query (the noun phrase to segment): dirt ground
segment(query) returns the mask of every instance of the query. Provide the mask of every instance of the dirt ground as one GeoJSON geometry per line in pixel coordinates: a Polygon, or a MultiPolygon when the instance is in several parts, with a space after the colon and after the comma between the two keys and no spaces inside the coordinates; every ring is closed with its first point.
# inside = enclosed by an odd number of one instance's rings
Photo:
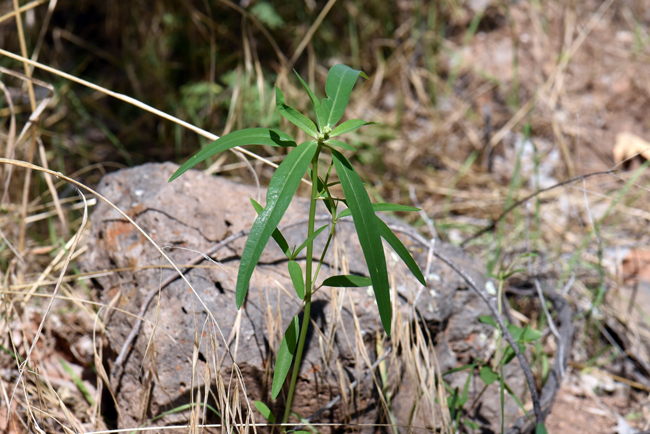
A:
{"type": "MultiPolygon", "coordinates": [[[[567,13],[569,4],[553,3],[544,6],[547,22],[542,23],[530,3],[522,2],[510,9],[512,25],[490,32],[479,32],[474,40],[464,51],[465,64],[485,76],[512,78],[513,74],[513,46],[518,43],[518,75],[522,93],[529,99],[535,91],[538,97],[533,121],[536,134],[555,142],[562,151],[561,162],[555,170],[563,170],[568,178],[615,167],[614,150],[619,133],[630,133],[650,141],[650,119],[647,115],[650,107],[650,77],[647,27],[641,23],[648,19],[648,5],[641,2],[579,2],[576,14],[567,13]],[[570,56],[569,64],[558,63],[552,52],[570,56]],[[562,78],[552,81],[553,74],[560,74],[562,78]]],[[[629,387],[596,393],[589,387],[596,384],[583,377],[580,370],[572,369],[568,373],[547,423],[548,433],[603,433],[624,432],[626,422],[638,428],[648,429],[649,413],[648,388],[631,391],[629,387]]],[[[618,278],[608,295],[614,311],[626,317],[631,328],[647,329],[647,318],[643,313],[650,313],[650,256],[646,248],[648,218],[645,214],[640,226],[630,231],[640,234],[638,239],[623,228],[609,240],[619,250],[618,259],[612,260],[612,271],[618,278]],[[637,303],[634,312],[628,311],[630,298],[637,303]]],[[[642,150],[622,141],[620,145],[628,157],[642,150]]],[[[482,98],[481,103],[498,107],[493,98],[482,98]]],[[[647,339],[639,348],[641,353],[647,353],[647,339]]],[[[494,109],[496,120],[501,114],[494,109]]],[[[645,210],[648,199],[643,199],[645,210]]]]}

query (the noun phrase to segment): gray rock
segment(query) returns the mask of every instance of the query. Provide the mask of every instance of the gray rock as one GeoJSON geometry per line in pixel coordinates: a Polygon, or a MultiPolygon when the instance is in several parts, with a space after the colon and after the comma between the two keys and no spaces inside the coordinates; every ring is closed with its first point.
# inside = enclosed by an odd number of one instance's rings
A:
{"type": "MultiPolygon", "coordinates": [[[[180,411],[152,422],[152,418],[207,395],[210,405],[223,413],[225,401],[244,410],[230,419],[241,420],[254,400],[266,401],[277,415],[283,408],[283,394],[274,404],[270,398],[272,368],[281,336],[302,304],[293,291],[283,253],[271,239],[253,276],[244,309],[237,312],[234,295],[239,260],[246,238],[241,236],[213,255],[220,265],[204,261],[185,274],[194,291],[180,278],[160,289],[161,283],[176,273],[150,242],[128,220],[102,201],[91,214],[92,234],[84,266],[86,271],[116,270],[93,280],[102,300],[113,308],[106,314],[109,368],[113,371],[112,386],[120,413],[119,428],[133,428],[142,424],[163,425],[188,423],[189,411],[180,411]],[[114,362],[132,328],[147,292],[160,290],[146,312],[144,322],[117,378],[114,362]]],[[[384,386],[391,410],[400,425],[435,427],[442,420],[435,408],[437,373],[490,355],[491,328],[477,322],[477,316],[489,314],[487,307],[448,266],[433,260],[425,289],[386,248],[392,287],[396,288],[392,338],[385,338],[372,292],[364,288],[352,290],[320,289],[315,295],[311,318],[318,327],[310,330],[293,410],[306,418],[342,392],[355,378],[363,377],[353,394],[345,390],[340,404],[320,415],[318,422],[386,423],[385,408],[378,398],[377,385],[384,386]],[[378,339],[384,348],[394,348],[379,370],[386,369],[388,385],[382,385],[380,375],[363,375],[377,358],[378,339]],[[413,368],[416,358],[420,372],[413,368]]],[[[178,166],[168,163],[142,166],[109,174],[101,182],[98,191],[136,221],[180,267],[227,237],[250,229],[256,215],[248,199],[266,196],[264,191],[192,170],[173,183],[166,182],[178,166]]],[[[319,280],[341,269],[346,273],[365,274],[365,263],[351,221],[340,221],[335,239],[325,259],[319,280]]],[[[308,200],[295,198],[280,226],[291,244],[300,244],[306,235],[308,200]]],[[[456,248],[439,243],[435,246],[471,274],[478,284],[485,285],[481,266],[456,248]]],[[[497,392],[487,391],[476,408],[494,429],[500,425],[497,392]]],[[[406,237],[401,237],[425,270],[428,251],[406,237]]],[[[521,397],[524,393],[523,376],[517,368],[509,371],[509,384],[521,397]]],[[[506,406],[506,419],[513,420],[518,408],[509,399],[506,406]]],[[[454,386],[465,384],[463,373],[445,377],[454,386]]],[[[327,237],[319,236],[314,251],[321,252],[327,237]]],[[[475,378],[471,392],[477,395],[482,383],[475,378]]],[[[221,423],[217,416],[206,420],[221,423]]],[[[254,411],[257,423],[263,419],[254,411]]]]}

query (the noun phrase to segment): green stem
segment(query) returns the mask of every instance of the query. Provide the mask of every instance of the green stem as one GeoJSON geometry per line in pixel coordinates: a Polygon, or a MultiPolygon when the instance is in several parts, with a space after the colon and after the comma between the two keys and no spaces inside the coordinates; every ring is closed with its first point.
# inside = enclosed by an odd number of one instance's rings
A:
{"type": "MultiPolygon", "coordinates": [[[[296,352],[292,375],[289,388],[284,416],[282,422],[283,424],[287,423],[289,418],[297,379],[307,333],[309,326],[310,318],[312,287],[312,270],[313,248],[313,239],[307,246],[306,257],[305,288],[305,304],[303,320],[301,327],[300,335],[296,352]]],[[[312,160],[312,187],[308,228],[308,237],[313,234],[315,225],[315,217],[318,194],[318,160],[322,145],[319,146],[312,160]]]]}
{"type": "Polygon", "coordinates": [[[324,261],[324,258],[328,250],[331,240],[332,240],[335,228],[335,223],[334,223],[330,232],[328,239],[324,248],[320,259],[312,280],[315,283],[317,279],[322,265],[324,261]]]}

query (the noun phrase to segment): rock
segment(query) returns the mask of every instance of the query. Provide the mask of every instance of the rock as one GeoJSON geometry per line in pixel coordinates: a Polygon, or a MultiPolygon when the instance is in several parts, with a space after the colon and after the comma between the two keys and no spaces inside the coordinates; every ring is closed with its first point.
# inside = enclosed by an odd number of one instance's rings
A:
{"type": "MultiPolygon", "coordinates": [[[[283,254],[271,239],[252,278],[247,299],[241,311],[236,310],[234,295],[239,260],[246,238],[241,235],[212,256],[219,264],[203,261],[185,274],[193,290],[180,278],[161,288],[162,282],[176,274],[156,248],[116,210],[101,201],[91,216],[92,233],[84,271],[115,270],[93,280],[103,302],[112,307],[105,316],[107,343],[106,359],[119,413],[118,428],[134,428],[143,424],[156,425],[187,424],[189,411],[178,411],[154,421],[150,419],[191,402],[206,402],[224,415],[224,421],[207,410],[207,423],[245,422],[254,399],[268,403],[277,416],[283,408],[284,393],[273,403],[270,398],[273,362],[282,334],[301,305],[292,288],[283,254]],[[145,320],[121,368],[115,369],[115,358],[119,354],[145,298],[152,291],[157,295],[146,311],[145,320]],[[241,412],[227,413],[225,402],[241,412]]],[[[393,337],[385,338],[371,289],[320,289],[314,296],[311,319],[319,328],[311,327],[293,408],[296,413],[307,418],[341,393],[341,402],[318,417],[318,422],[386,423],[389,410],[400,424],[432,428],[442,423],[437,403],[438,373],[491,355],[492,329],[476,321],[478,316],[489,314],[487,307],[454,271],[438,261],[431,262],[427,288],[422,287],[388,247],[387,254],[394,304],[393,337]],[[387,347],[393,351],[372,375],[366,375],[368,368],[387,347]],[[346,387],[360,377],[359,384],[352,394],[346,387]],[[384,401],[380,400],[377,387],[384,388],[384,401]]],[[[250,229],[256,215],[248,198],[264,197],[266,192],[191,170],[173,183],[166,182],[178,166],[168,163],[142,166],[109,174],[101,182],[98,191],[133,219],[180,267],[226,238],[250,229]]],[[[347,273],[365,274],[365,263],[351,221],[341,221],[321,271],[320,280],[340,269],[347,273]]],[[[280,227],[291,245],[300,244],[306,235],[308,200],[294,199],[280,227]]],[[[491,387],[474,409],[477,417],[496,430],[500,425],[498,390],[491,387]]],[[[439,243],[435,245],[473,276],[478,284],[485,285],[481,267],[455,247],[439,243]]],[[[427,250],[404,235],[402,239],[422,268],[426,270],[427,250]]],[[[508,369],[508,384],[523,399],[525,382],[519,369],[508,369]]],[[[467,373],[455,373],[444,378],[454,387],[463,387],[467,373]]],[[[505,414],[508,421],[516,417],[517,407],[508,397],[505,414]]],[[[315,252],[321,252],[327,238],[321,235],[315,242],[315,252]]],[[[477,397],[483,383],[475,379],[470,392],[477,397]]],[[[263,421],[259,413],[252,411],[257,422],[263,421]]],[[[305,267],[304,255],[298,263],[305,267]]]]}

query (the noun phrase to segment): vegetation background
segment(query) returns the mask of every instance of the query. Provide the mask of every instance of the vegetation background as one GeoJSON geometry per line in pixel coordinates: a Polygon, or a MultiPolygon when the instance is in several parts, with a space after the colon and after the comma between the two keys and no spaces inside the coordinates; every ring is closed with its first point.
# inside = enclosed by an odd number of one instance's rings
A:
{"type": "MultiPolygon", "coordinates": [[[[463,246],[486,264],[486,273],[499,274],[533,250],[536,274],[552,276],[576,312],[577,330],[570,371],[547,426],[550,432],[612,432],[614,425],[628,424],[647,429],[650,418],[650,331],[647,312],[650,305],[648,176],[643,158],[634,156],[648,148],[641,138],[649,136],[650,60],[650,3],[643,0],[592,1],[412,0],[292,0],[286,1],[166,0],[122,2],[9,0],[0,3],[0,48],[127,96],[218,135],[249,126],[292,128],[275,111],[273,85],[279,84],[290,102],[305,112],[309,106],[291,72],[294,67],[320,95],[329,66],[343,62],[371,76],[352,96],[350,116],[382,123],[352,137],[359,151],[354,157],[373,195],[391,203],[420,204],[442,240],[463,246]],[[511,209],[517,201],[543,189],[548,189],[511,209]]],[[[2,398],[0,426],[11,432],[26,431],[31,410],[51,401],[61,404],[53,412],[76,420],[89,431],[105,425],[95,396],[97,376],[93,362],[93,321],[100,306],[82,302],[94,299],[74,265],[83,253],[84,229],[62,289],[69,305],[51,312],[38,294],[52,294],[52,282],[65,264],[72,235],[81,228],[83,208],[71,187],[6,165],[0,169],[6,186],[1,211],[0,269],[2,280],[2,398]],[[39,345],[53,348],[41,367],[58,373],[65,395],[55,396],[29,383],[7,408],[19,364],[36,336],[43,334],[39,345]]],[[[140,108],[47,71],[29,66],[1,53],[0,154],[59,171],[92,187],[105,172],[152,161],[181,161],[210,141],[197,133],[140,108]],[[53,85],[52,97],[41,85],[31,88],[13,70],[53,85]],[[35,111],[39,118],[23,137],[16,138],[35,111]]],[[[205,169],[252,184],[250,169],[232,155],[212,159],[205,169]]],[[[529,298],[511,294],[512,306],[534,327],[545,328],[539,305],[529,298]]],[[[539,384],[556,349],[548,333],[532,359],[539,384]]],[[[409,222],[430,236],[426,217],[414,215],[409,222]]],[[[273,172],[255,161],[252,165],[263,184],[273,172]]],[[[261,156],[280,161],[283,151],[260,149],[261,156]]],[[[528,268],[505,281],[529,279],[528,268]]]]}

